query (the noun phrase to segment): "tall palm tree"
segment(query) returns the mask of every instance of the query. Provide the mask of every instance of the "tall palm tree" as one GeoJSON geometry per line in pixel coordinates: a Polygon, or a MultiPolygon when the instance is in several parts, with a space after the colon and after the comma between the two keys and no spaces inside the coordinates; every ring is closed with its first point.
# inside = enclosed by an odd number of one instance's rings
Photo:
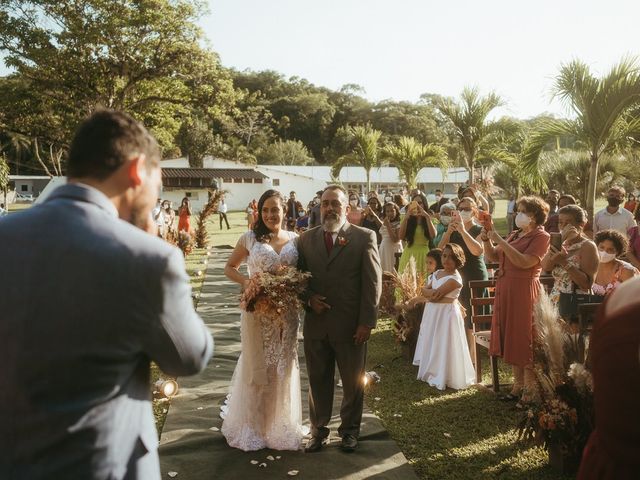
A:
{"type": "Polygon", "coordinates": [[[546,145],[562,135],[571,135],[588,154],[590,162],[586,209],[593,222],[596,189],[600,158],[628,147],[634,136],[640,135],[640,118],[631,111],[640,104],[640,71],[636,58],[625,58],[611,69],[608,74],[600,78],[595,77],[584,62],[576,60],[562,66],[553,86],[554,96],[562,100],[574,115],[575,119],[546,119],[541,121],[533,134],[524,157],[525,167],[530,173],[540,169],[539,154],[546,145]]]}
{"type": "Polygon", "coordinates": [[[433,144],[422,144],[412,137],[403,136],[398,141],[396,145],[390,145],[384,148],[383,153],[384,158],[389,160],[389,163],[397,167],[405,181],[409,190],[411,190],[417,187],[417,177],[420,170],[425,167],[437,167],[443,170],[447,169],[449,164],[445,150],[440,146],[433,144]]]}
{"type": "Polygon", "coordinates": [[[487,120],[488,115],[495,109],[505,104],[501,97],[492,92],[482,97],[477,87],[465,87],[462,91],[459,102],[449,98],[436,98],[434,104],[440,113],[451,122],[454,128],[455,135],[461,146],[466,167],[469,173],[469,182],[474,184],[474,169],[477,156],[491,135],[503,128],[501,122],[492,122],[487,120]]]}
{"type": "Polygon", "coordinates": [[[332,168],[332,175],[338,178],[342,168],[348,165],[355,165],[363,167],[366,173],[367,192],[371,190],[370,174],[372,169],[376,167],[380,167],[382,163],[382,159],[380,155],[381,148],[379,142],[382,132],[374,129],[368,124],[364,126],[349,127],[349,133],[354,143],[354,147],[351,153],[344,155],[337,159],[332,168]]]}

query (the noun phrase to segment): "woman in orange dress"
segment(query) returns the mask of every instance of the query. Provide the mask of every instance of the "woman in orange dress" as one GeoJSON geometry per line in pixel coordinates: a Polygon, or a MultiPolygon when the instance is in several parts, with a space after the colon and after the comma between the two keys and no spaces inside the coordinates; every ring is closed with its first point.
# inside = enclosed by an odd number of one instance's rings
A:
{"type": "Polygon", "coordinates": [[[179,217],[178,232],[184,231],[190,233],[191,229],[190,226],[190,219],[192,212],[189,199],[185,196],[182,201],[181,205],[178,211],[179,217]]]}
{"type": "MultiPolygon", "coordinates": [[[[483,228],[481,235],[485,253],[490,261],[499,261],[497,277],[491,335],[490,354],[501,357],[513,367],[514,383],[511,393],[502,398],[506,400],[517,400],[523,393],[527,394],[528,386],[533,382],[533,372],[531,368],[533,360],[533,313],[534,305],[541,288],[539,278],[541,271],[541,260],[549,250],[550,236],[544,229],[549,207],[540,197],[522,197],[517,203],[516,230],[505,240],[492,228],[488,232],[483,228]]],[[[523,396],[522,401],[529,400],[523,396]]]]}

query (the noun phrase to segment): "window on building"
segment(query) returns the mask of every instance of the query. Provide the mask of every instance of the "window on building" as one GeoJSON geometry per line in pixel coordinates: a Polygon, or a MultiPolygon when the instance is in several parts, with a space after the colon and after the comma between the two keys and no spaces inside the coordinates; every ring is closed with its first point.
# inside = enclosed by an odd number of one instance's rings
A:
{"type": "Polygon", "coordinates": [[[253,183],[260,184],[264,183],[262,178],[255,178],[254,180],[253,178],[253,183]]]}
{"type": "Polygon", "coordinates": [[[252,183],[252,179],[250,178],[244,178],[243,181],[243,183],[252,183]]]}
{"type": "Polygon", "coordinates": [[[233,181],[233,183],[242,183],[242,178],[234,178],[233,181]]]}
{"type": "Polygon", "coordinates": [[[21,190],[22,192],[26,192],[30,191],[28,189],[28,185],[26,184],[22,184],[21,186],[21,190]]]}
{"type": "Polygon", "coordinates": [[[280,179],[273,179],[272,185],[275,186],[280,186],[280,179]]]}

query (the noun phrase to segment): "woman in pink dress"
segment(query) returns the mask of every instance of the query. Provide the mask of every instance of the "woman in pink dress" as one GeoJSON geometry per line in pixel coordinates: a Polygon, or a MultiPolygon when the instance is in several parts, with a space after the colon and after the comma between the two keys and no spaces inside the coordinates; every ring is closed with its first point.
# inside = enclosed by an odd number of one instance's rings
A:
{"type": "Polygon", "coordinates": [[[497,278],[491,333],[490,355],[502,357],[513,368],[514,382],[511,393],[502,398],[506,400],[517,400],[533,379],[531,367],[533,360],[533,307],[541,288],[539,277],[541,270],[541,260],[549,250],[550,236],[543,228],[549,209],[548,205],[540,198],[531,196],[522,198],[517,202],[516,229],[505,241],[492,227],[490,231],[482,230],[481,235],[486,256],[491,261],[499,261],[499,270],[496,274],[497,278]]]}

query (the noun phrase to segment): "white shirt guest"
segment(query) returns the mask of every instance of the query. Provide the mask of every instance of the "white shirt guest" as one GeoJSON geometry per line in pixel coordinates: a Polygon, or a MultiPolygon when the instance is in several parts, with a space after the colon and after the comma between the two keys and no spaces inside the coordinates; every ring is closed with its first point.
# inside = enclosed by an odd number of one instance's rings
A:
{"type": "Polygon", "coordinates": [[[595,235],[598,231],[611,229],[621,232],[627,239],[628,235],[628,230],[636,225],[633,214],[621,206],[624,201],[626,193],[623,187],[614,186],[609,189],[607,196],[608,206],[595,214],[593,231],[595,235]]]}

